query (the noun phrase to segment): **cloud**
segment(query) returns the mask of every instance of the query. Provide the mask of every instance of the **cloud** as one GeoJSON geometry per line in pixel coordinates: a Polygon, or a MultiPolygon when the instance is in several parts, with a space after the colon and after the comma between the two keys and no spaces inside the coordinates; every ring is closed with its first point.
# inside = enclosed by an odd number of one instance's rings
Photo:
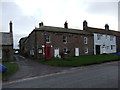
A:
{"type": "Polygon", "coordinates": [[[15,3],[11,2],[2,2],[2,31],[9,31],[9,27],[8,29],[9,26],[8,25],[10,20],[15,21],[21,16],[21,10],[15,3]]]}
{"type": "Polygon", "coordinates": [[[27,36],[27,34],[16,34],[12,35],[14,36],[14,48],[19,48],[19,42],[20,38],[27,36]]]}
{"type": "Polygon", "coordinates": [[[89,8],[88,8],[85,10],[89,13],[96,14],[105,15],[109,16],[109,15],[113,16],[117,16],[118,14],[117,15],[118,7],[118,3],[116,2],[91,2],[93,3],[89,4],[89,8]]]}
{"type": "MultiPolygon", "coordinates": [[[[52,26],[63,27],[66,20],[68,21],[69,28],[75,28],[82,29],[83,24],[83,20],[87,20],[88,21],[88,25],[93,27],[104,28],[104,26],[107,22],[110,26],[110,29],[115,29],[117,30],[118,21],[117,14],[117,6],[116,2],[111,2],[111,3],[106,0],[106,2],[99,2],[102,0],[92,0],[92,3],[91,0],[12,0],[12,2],[2,2],[3,14],[2,13],[3,19],[2,21],[3,25],[1,26],[3,31],[9,31],[8,24],[11,19],[13,21],[14,29],[15,43],[15,47],[17,47],[18,41],[23,35],[28,35],[35,27],[36,25],[38,28],[38,23],[42,21],[43,21],[44,25],[52,26]]],[[[118,1],[116,0],[111,0],[114,1],[118,1]]]]}

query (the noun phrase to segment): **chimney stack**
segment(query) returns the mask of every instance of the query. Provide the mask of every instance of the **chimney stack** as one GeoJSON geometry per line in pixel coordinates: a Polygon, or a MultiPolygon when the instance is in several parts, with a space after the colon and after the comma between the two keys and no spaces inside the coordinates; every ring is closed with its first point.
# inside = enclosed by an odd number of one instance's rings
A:
{"type": "Polygon", "coordinates": [[[107,24],[105,24],[105,30],[108,31],[109,29],[109,25],[107,24]]]}
{"type": "Polygon", "coordinates": [[[85,29],[89,26],[87,26],[87,21],[85,19],[83,22],[83,30],[87,30],[85,29]]]}
{"type": "Polygon", "coordinates": [[[64,25],[64,28],[68,29],[68,25],[67,20],[64,25]]]}
{"type": "Polygon", "coordinates": [[[10,28],[10,33],[14,33],[12,31],[12,22],[11,20],[9,24],[10,28]]]}
{"type": "Polygon", "coordinates": [[[41,22],[40,24],[39,22],[39,27],[43,26],[43,22],[41,22]]]}

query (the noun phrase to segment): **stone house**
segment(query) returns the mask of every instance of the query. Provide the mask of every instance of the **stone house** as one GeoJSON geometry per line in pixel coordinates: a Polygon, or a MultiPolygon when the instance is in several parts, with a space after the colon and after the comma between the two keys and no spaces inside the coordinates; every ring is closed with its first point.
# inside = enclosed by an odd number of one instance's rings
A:
{"type": "Polygon", "coordinates": [[[22,53],[27,53],[28,57],[40,59],[43,57],[45,57],[47,59],[51,59],[55,57],[61,58],[62,54],[66,54],[72,56],[88,55],[92,55],[93,53],[93,34],[86,31],[85,30],[73,29],[68,28],[68,23],[66,22],[65,21],[64,28],[59,27],[45,26],[41,23],[39,24],[39,28],[36,28],[31,32],[27,38],[21,39],[20,40],[20,49],[22,53]],[[25,49],[22,49],[23,48],[25,49]]]}
{"type": "Polygon", "coordinates": [[[58,57],[58,58],[62,57],[62,55],[78,56],[83,55],[92,55],[101,54],[108,53],[106,54],[120,52],[120,32],[112,30],[109,30],[109,26],[107,25],[105,25],[105,29],[96,28],[90,27],[88,27],[87,21],[84,21],[83,24],[83,30],[78,29],[74,29],[68,28],[68,23],[66,22],[65,21],[64,28],[60,27],[44,26],[42,21],[39,25],[39,28],[35,28],[28,36],[29,37],[21,38],[19,42],[20,44],[20,50],[22,54],[27,56],[31,58],[34,58],[41,59],[45,57],[45,59],[50,59],[58,57]]]}
{"type": "Polygon", "coordinates": [[[109,25],[107,24],[105,25],[105,29],[97,28],[90,27],[87,25],[87,21],[84,21],[85,27],[83,29],[89,32],[93,33],[94,37],[94,55],[98,54],[102,54],[107,53],[105,54],[109,53],[107,54],[112,53],[120,52],[120,32],[119,31],[111,30],[109,29],[109,25]]]}
{"type": "Polygon", "coordinates": [[[25,48],[24,49],[25,45],[24,41],[25,41],[27,37],[24,37],[19,40],[19,45],[20,49],[19,53],[24,56],[25,55],[26,57],[25,48]]]}
{"type": "Polygon", "coordinates": [[[2,55],[0,55],[2,59],[2,61],[12,61],[13,59],[13,37],[12,26],[12,22],[11,20],[9,24],[10,26],[10,32],[0,32],[1,36],[2,34],[2,39],[0,45],[0,54],[2,55]]]}

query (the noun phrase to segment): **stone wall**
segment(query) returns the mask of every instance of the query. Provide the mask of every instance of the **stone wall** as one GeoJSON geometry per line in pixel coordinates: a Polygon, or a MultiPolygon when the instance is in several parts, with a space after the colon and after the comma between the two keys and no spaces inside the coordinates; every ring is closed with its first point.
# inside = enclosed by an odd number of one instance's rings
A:
{"type": "Polygon", "coordinates": [[[10,44],[9,46],[2,46],[2,61],[13,61],[14,60],[13,55],[13,48],[10,44]]]}
{"type": "Polygon", "coordinates": [[[69,54],[70,56],[74,56],[75,54],[75,48],[79,48],[80,50],[80,55],[89,55],[93,54],[93,36],[89,35],[85,35],[75,34],[70,33],[54,32],[39,31],[35,30],[37,31],[33,31],[28,37],[24,44],[26,45],[24,47],[29,57],[34,58],[36,58],[41,59],[43,56],[43,52],[42,54],[38,53],[39,51],[39,49],[43,49],[43,47],[42,46],[48,43],[45,42],[45,37],[46,35],[50,36],[50,41],[49,45],[50,43],[53,47],[52,46],[53,50],[52,48],[53,55],[54,57],[54,50],[55,48],[59,48],[61,54],[62,52],[63,54],[63,49],[66,48],[68,49],[69,52],[70,50],[69,54]],[[66,36],[68,40],[68,42],[66,43],[63,42],[63,36],[66,36]],[[89,42],[86,44],[84,44],[84,37],[87,37],[88,39],[87,41],[89,42]],[[88,47],[88,53],[86,54],[84,50],[84,47],[88,47]],[[34,55],[30,55],[30,50],[33,50],[34,51],[34,55]]]}

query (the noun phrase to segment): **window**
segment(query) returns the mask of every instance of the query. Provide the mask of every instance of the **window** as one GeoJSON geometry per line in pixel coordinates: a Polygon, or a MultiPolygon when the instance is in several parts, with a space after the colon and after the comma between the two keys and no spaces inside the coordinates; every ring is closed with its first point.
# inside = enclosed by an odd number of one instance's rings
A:
{"type": "Polygon", "coordinates": [[[68,49],[66,48],[64,48],[63,51],[64,54],[67,54],[68,53],[68,49]]]}
{"type": "Polygon", "coordinates": [[[100,40],[101,39],[101,35],[99,34],[97,34],[97,40],[100,40]]]}
{"type": "Polygon", "coordinates": [[[39,54],[42,54],[43,53],[42,48],[39,48],[38,51],[39,54]]]}
{"type": "Polygon", "coordinates": [[[114,36],[111,35],[110,37],[110,41],[113,41],[114,37],[114,36]]]}
{"type": "Polygon", "coordinates": [[[88,48],[86,47],[85,46],[84,50],[87,55],[88,52],[88,48]]]}
{"type": "Polygon", "coordinates": [[[32,50],[34,49],[30,50],[30,55],[34,55],[34,50],[32,50]]]}
{"type": "Polygon", "coordinates": [[[50,43],[50,36],[46,36],[46,43],[50,43]]]}
{"type": "Polygon", "coordinates": [[[111,45],[111,50],[114,50],[115,49],[115,45],[111,45]]]}
{"type": "Polygon", "coordinates": [[[106,38],[107,40],[107,36],[106,34],[106,38]]]}
{"type": "Polygon", "coordinates": [[[107,49],[109,49],[109,46],[107,46],[107,49]]]}
{"type": "Polygon", "coordinates": [[[84,44],[87,44],[87,37],[84,37],[84,44]]]}
{"type": "Polygon", "coordinates": [[[63,36],[63,42],[66,43],[67,43],[67,37],[65,36],[63,36]]]}

